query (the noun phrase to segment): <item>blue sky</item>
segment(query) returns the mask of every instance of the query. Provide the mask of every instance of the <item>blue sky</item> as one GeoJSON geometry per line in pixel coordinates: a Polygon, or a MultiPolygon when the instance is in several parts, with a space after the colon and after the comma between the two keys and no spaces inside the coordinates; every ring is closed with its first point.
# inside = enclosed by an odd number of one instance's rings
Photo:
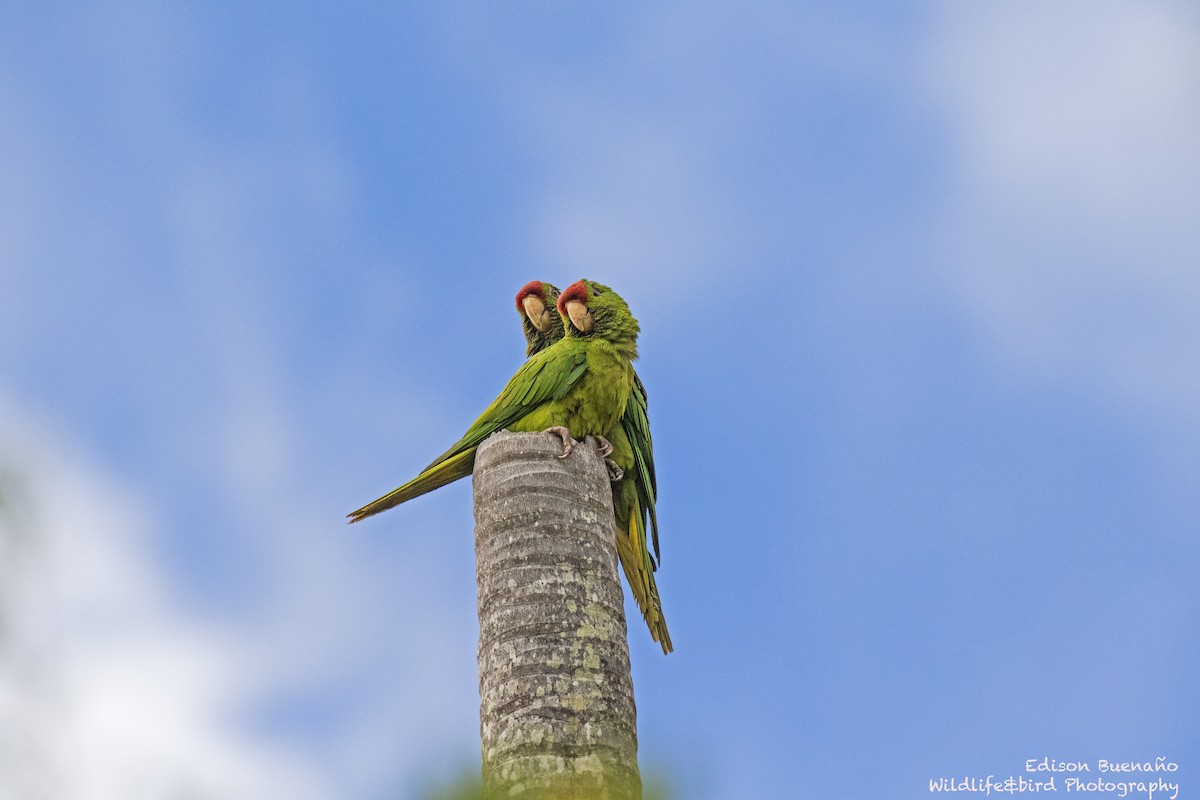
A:
{"type": "Polygon", "coordinates": [[[630,631],[643,769],[664,771],[686,798],[928,796],[929,777],[1020,773],[1027,758],[1139,760],[1161,756],[1195,767],[1199,743],[1200,384],[1200,18],[1191,3],[1153,2],[607,5],[603,10],[458,4],[333,8],[310,3],[10,5],[0,11],[0,428],[6,469],[25,478],[37,569],[8,584],[21,656],[0,672],[0,701],[46,764],[73,764],[64,797],[162,797],[183,786],[217,797],[379,798],[401,796],[478,758],[471,489],[465,481],[350,529],[342,515],[407,478],[457,437],[518,366],[523,353],[512,296],[526,280],[600,279],[626,296],[642,325],[640,372],[649,390],[660,480],[664,562],[658,579],[677,652],[665,659],[637,624],[630,631]],[[45,732],[49,719],[72,731],[73,750],[45,732]]]}

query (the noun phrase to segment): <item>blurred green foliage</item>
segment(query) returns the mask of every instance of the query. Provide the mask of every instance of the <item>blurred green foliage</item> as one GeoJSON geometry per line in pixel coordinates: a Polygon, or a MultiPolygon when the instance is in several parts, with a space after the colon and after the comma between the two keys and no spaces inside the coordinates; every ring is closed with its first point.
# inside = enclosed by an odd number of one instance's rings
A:
{"type": "MultiPolygon", "coordinates": [[[[481,777],[478,768],[465,769],[458,775],[444,783],[431,783],[419,795],[420,800],[484,800],[481,777]]],[[[642,800],[677,800],[676,795],[669,790],[669,781],[661,774],[642,775],[643,785],[642,800]]]]}

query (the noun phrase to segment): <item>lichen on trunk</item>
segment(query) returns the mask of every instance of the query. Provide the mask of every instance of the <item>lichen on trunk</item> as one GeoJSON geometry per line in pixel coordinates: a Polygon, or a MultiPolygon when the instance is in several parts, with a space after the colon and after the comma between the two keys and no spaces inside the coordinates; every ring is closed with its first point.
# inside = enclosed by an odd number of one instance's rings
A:
{"type": "Polygon", "coordinates": [[[551,434],[501,432],[486,440],[478,449],[474,474],[478,600],[480,635],[478,656],[481,703],[481,733],[485,798],[555,798],[559,800],[628,800],[642,797],[637,762],[636,721],[621,587],[618,581],[611,492],[606,469],[591,439],[575,447],[570,457],[560,459],[561,441],[551,434]]]}

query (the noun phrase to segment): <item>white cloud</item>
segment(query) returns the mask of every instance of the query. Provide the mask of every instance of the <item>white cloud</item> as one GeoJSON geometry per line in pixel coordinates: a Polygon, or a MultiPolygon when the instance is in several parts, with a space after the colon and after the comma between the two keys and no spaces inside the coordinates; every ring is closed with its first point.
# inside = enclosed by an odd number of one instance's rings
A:
{"type": "MultiPolygon", "coordinates": [[[[457,601],[474,582],[445,551],[463,527],[414,507],[404,524],[421,532],[391,554],[375,527],[346,528],[335,499],[347,448],[329,411],[378,421],[386,404],[377,385],[319,388],[297,340],[321,331],[295,331],[306,268],[324,257],[356,281],[351,219],[355,193],[354,174],[328,134],[332,121],[314,81],[286,57],[246,66],[238,87],[262,100],[253,130],[224,138],[199,126],[194,108],[207,58],[220,50],[205,28],[157,7],[126,8],[119,17],[65,17],[46,47],[66,54],[53,65],[71,80],[44,76],[14,49],[0,55],[0,81],[0,144],[22,158],[1,161],[0,228],[0,312],[0,367],[48,395],[68,424],[99,438],[117,427],[120,443],[108,456],[141,481],[138,499],[49,433],[33,433],[15,452],[27,465],[42,538],[26,589],[12,589],[3,601],[21,623],[22,662],[0,676],[0,713],[19,721],[20,740],[0,754],[0,795],[58,776],[46,796],[87,800],[111,797],[372,797],[427,770],[431,761],[472,749],[477,713],[470,609],[457,601]],[[175,530],[195,502],[225,524],[220,530],[175,530]],[[180,564],[180,552],[214,553],[223,566],[180,564]],[[250,577],[240,585],[221,569],[235,563],[250,577]],[[86,84],[78,99],[60,89],[78,78],[86,84]],[[38,364],[62,377],[41,382],[38,364]]],[[[399,278],[389,255],[370,254],[377,270],[362,329],[339,332],[358,345],[335,365],[340,377],[379,372],[372,335],[393,316],[399,278]]],[[[395,425],[395,439],[414,435],[407,410],[390,395],[380,426],[395,425]]]]}
{"type": "Polygon", "coordinates": [[[473,643],[468,595],[474,575],[448,581],[450,525],[413,508],[402,534],[420,533],[399,564],[367,546],[380,530],[314,522],[309,502],[283,496],[277,484],[264,499],[256,482],[244,488],[263,505],[255,518],[268,551],[256,594],[232,618],[183,609],[169,573],[154,560],[164,541],[147,503],[27,415],[0,403],[0,723],[0,796],[80,800],[149,800],[177,796],[221,799],[371,797],[462,756],[463,732],[473,733],[476,708],[473,643]],[[330,716],[315,729],[302,719],[313,710],[330,716]],[[282,725],[269,718],[281,711],[282,725]]]}
{"type": "Polygon", "coordinates": [[[926,85],[952,129],[955,176],[944,218],[938,221],[945,236],[948,275],[984,330],[1013,362],[1036,373],[1082,380],[1122,403],[1180,420],[1192,420],[1200,399],[1200,377],[1189,367],[1200,339],[1200,273],[1195,268],[1200,254],[1200,76],[1200,16],[1188,5],[1167,2],[947,4],[934,27],[926,85]]]}
{"type": "Polygon", "coordinates": [[[1097,3],[954,5],[937,32],[933,57],[934,79],[962,136],[960,153],[966,176],[986,190],[1038,213],[1119,225],[1179,224],[1196,201],[1190,190],[1200,176],[1198,133],[1200,129],[1200,15],[1186,6],[1160,2],[1136,3],[1097,3]]]}
{"type": "Polygon", "coordinates": [[[0,614],[6,622],[0,636],[0,794],[5,796],[106,800],[186,796],[219,798],[332,797],[310,764],[282,748],[239,729],[234,717],[248,699],[237,676],[246,670],[244,642],[175,611],[160,576],[144,554],[151,522],[141,502],[11,407],[0,407],[0,449],[4,454],[4,505],[0,522],[0,545],[4,553],[0,614]]]}

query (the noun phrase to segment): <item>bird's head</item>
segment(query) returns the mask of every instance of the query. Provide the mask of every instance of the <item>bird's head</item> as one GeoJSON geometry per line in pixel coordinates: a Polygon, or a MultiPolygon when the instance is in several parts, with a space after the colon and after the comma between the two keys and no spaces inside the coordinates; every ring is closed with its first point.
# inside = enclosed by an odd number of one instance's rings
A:
{"type": "Polygon", "coordinates": [[[559,290],[553,285],[542,281],[534,280],[526,284],[516,295],[516,307],[522,318],[522,322],[527,344],[527,356],[546,348],[563,337],[563,324],[557,308],[559,290]]]}
{"type": "Polygon", "coordinates": [[[598,337],[627,348],[636,355],[636,342],[639,326],[624,300],[607,286],[593,281],[580,280],[566,288],[560,295],[558,301],[558,310],[565,322],[566,335],[577,338],[598,337]]]}

